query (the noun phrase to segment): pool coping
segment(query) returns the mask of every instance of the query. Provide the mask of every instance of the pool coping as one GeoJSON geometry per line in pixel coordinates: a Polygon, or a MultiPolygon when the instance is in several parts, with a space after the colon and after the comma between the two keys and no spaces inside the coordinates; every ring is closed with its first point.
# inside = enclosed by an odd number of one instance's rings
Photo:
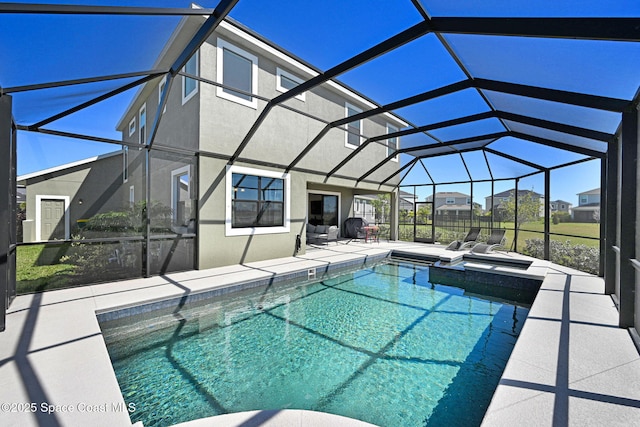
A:
{"type": "MultiPolygon", "coordinates": [[[[89,286],[21,296],[12,303],[7,318],[7,330],[0,334],[0,403],[14,405],[3,411],[3,423],[25,426],[34,425],[70,426],[83,425],[130,426],[126,405],[118,386],[97,319],[97,314],[162,300],[209,292],[234,284],[273,277],[344,262],[363,263],[369,258],[382,257],[395,249],[437,258],[450,255],[442,247],[401,242],[384,242],[377,244],[337,244],[299,256],[246,264],[89,286]],[[37,411],[31,412],[32,407],[23,405],[32,402],[38,405],[37,411]],[[41,409],[53,410],[51,415],[43,414],[41,409]]],[[[547,275],[523,328],[483,422],[483,426],[532,425],[554,425],[554,421],[566,419],[566,425],[628,423],[640,419],[640,357],[627,331],[617,328],[617,311],[610,297],[603,294],[604,286],[600,278],[549,263],[547,275]]],[[[523,257],[513,253],[499,253],[505,257],[523,257]]],[[[307,425],[313,425],[313,419],[303,421],[307,425]]]]}

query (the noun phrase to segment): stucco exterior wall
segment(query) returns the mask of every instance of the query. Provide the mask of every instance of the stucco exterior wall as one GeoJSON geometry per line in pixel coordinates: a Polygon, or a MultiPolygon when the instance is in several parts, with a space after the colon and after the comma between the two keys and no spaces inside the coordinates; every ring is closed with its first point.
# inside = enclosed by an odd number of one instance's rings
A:
{"type": "MultiPolygon", "coordinates": [[[[275,107],[270,112],[240,156],[280,165],[287,165],[297,157],[325,126],[323,122],[301,115],[280,107],[275,107]]],[[[266,105],[266,101],[258,100],[256,109],[217,96],[217,86],[201,84],[200,148],[204,150],[232,156],[266,105]]],[[[279,67],[303,79],[311,77],[278,58],[248,44],[246,40],[221,30],[219,34],[214,35],[200,48],[202,77],[215,81],[217,76],[217,37],[258,57],[258,94],[272,99],[281,93],[276,90],[276,69],[279,67]]],[[[371,108],[354,97],[348,97],[325,84],[306,93],[304,102],[296,98],[288,100],[285,104],[329,122],[344,118],[346,114],[346,102],[364,110],[371,108]]],[[[354,151],[345,146],[345,130],[336,128],[328,132],[297,166],[301,168],[328,171],[354,151]]],[[[337,173],[358,178],[387,156],[385,147],[375,143],[365,148],[356,159],[348,164],[337,173]]],[[[399,123],[386,116],[363,120],[362,132],[368,137],[387,133],[387,122],[399,127],[399,123]]],[[[398,168],[398,163],[391,161],[371,175],[370,179],[385,179],[398,168]]]]}
{"type": "Polygon", "coordinates": [[[39,225],[36,216],[37,196],[68,196],[69,202],[65,209],[69,218],[70,234],[74,229],[79,219],[87,219],[97,213],[122,209],[128,206],[128,191],[126,195],[122,183],[122,155],[115,155],[110,157],[101,159],[76,167],[28,179],[24,182],[27,194],[26,199],[27,210],[26,214],[28,225],[25,230],[24,242],[36,241],[36,230],[39,225]]]}

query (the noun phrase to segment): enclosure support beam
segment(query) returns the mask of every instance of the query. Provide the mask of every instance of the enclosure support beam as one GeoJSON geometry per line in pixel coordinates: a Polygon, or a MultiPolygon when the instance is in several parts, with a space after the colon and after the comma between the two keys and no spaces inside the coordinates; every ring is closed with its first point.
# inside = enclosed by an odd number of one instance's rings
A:
{"type": "Polygon", "coordinates": [[[15,271],[10,268],[11,247],[10,236],[16,234],[11,232],[12,227],[15,228],[15,217],[11,218],[12,205],[15,204],[15,197],[11,201],[11,195],[15,190],[10,187],[15,184],[11,177],[14,166],[15,159],[12,154],[13,139],[12,118],[12,98],[8,95],[0,96],[0,158],[6,163],[0,169],[0,182],[8,186],[0,193],[0,332],[5,330],[6,324],[6,313],[9,303],[9,297],[11,288],[15,289],[15,271]]]}
{"type": "Polygon", "coordinates": [[[604,218],[606,231],[605,242],[605,270],[604,274],[605,286],[605,294],[610,295],[615,293],[616,283],[616,273],[617,269],[616,265],[617,255],[613,247],[618,247],[617,238],[617,217],[618,195],[618,152],[619,142],[617,141],[609,146],[606,159],[606,185],[603,189],[606,196],[606,201],[605,208],[606,212],[604,218]]]}
{"type": "Polygon", "coordinates": [[[544,183],[545,187],[544,202],[544,260],[550,260],[550,170],[545,168],[544,175],[544,183]]]}
{"type": "Polygon", "coordinates": [[[600,239],[599,250],[599,260],[598,273],[599,277],[604,277],[605,265],[606,259],[605,255],[606,249],[606,234],[607,200],[607,189],[606,185],[607,181],[606,177],[607,165],[607,157],[601,159],[600,164],[601,168],[600,177],[600,210],[598,219],[599,227],[599,235],[600,239]]]}
{"type": "Polygon", "coordinates": [[[517,197],[519,189],[519,178],[515,178],[515,202],[514,207],[515,205],[514,214],[514,249],[517,253],[518,244],[517,246],[519,224],[517,220],[518,218],[518,207],[519,209],[518,197],[517,197]]]}
{"type": "Polygon", "coordinates": [[[620,225],[621,229],[619,245],[620,251],[620,263],[619,324],[620,328],[631,328],[634,324],[635,289],[636,285],[636,272],[632,263],[636,259],[635,246],[637,224],[637,165],[639,134],[639,122],[637,106],[622,113],[621,176],[620,199],[624,205],[620,211],[620,225]]]}

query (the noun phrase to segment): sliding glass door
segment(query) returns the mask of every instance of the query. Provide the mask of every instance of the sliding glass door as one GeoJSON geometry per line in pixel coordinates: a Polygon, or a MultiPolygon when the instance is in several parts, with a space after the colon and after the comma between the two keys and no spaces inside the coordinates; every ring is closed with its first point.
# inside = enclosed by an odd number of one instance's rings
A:
{"type": "Polygon", "coordinates": [[[334,225],[339,227],[339,215],[338,211],[339,207],[339,197],[336,195],[329,195],[325,194],[309,193],[308,198],[308,223],[315,225],[334,225]]]}

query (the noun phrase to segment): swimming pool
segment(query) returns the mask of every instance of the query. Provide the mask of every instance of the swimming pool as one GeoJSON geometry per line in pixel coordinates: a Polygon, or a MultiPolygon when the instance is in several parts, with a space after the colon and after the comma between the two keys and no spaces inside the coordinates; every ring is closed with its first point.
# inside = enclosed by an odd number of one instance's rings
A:
{"type": "Polygon", "coordinates": [[[259,409],[307,409],[332,413],[358,419],[382,426],[410,426],[479,425],[528,312],[528,307],[465,295],[462,289],[429,284],[429,267],[408,263],[386,262],[367,269],[340,275],[317,283],[259,288],[226,295],[213,303],[111,328],[104,328],[104,334],[125,402],[137,405],[131,421],[143,420],[145,426],[164,426],[213,415],[259,409]]]}

